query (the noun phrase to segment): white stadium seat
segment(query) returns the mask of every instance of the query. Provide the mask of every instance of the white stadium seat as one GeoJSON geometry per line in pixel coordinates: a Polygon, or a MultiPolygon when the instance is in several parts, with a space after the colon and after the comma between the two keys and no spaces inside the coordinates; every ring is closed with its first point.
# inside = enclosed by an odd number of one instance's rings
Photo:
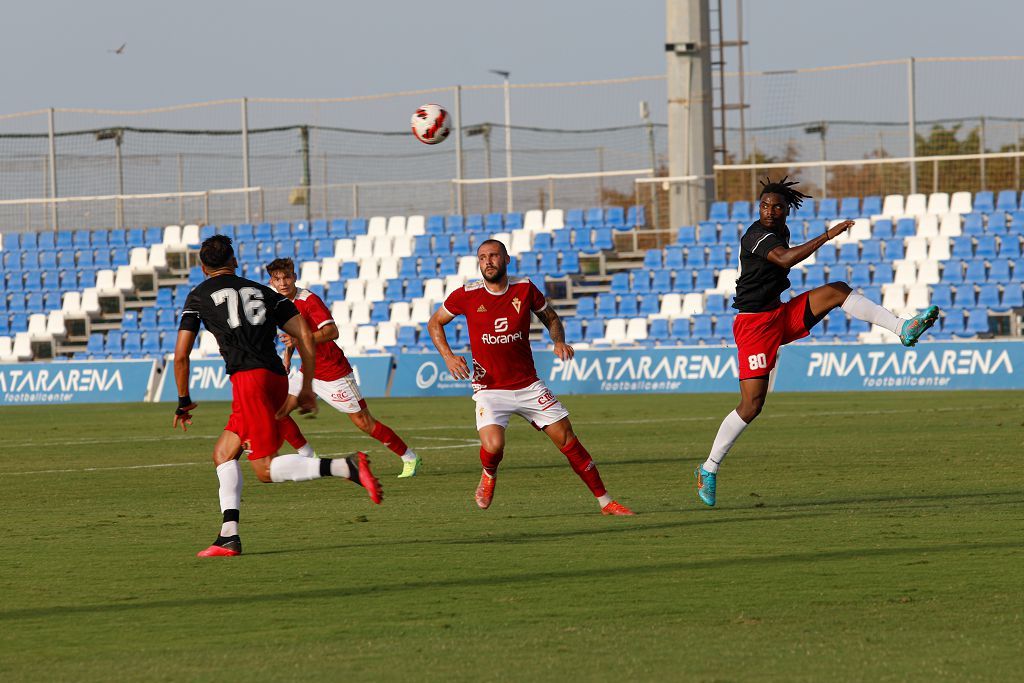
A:
{"type": "Polygon", "coordinates": [[[928,259],[928,242],[926,238],[922,237],[909,237],[905,239],[905,252],[904,259],[916,263],[928,259]]]}
{"type": "Polygon", "coordinates": [[[107,269],[102,269],[96,272],[96,285],[94,289],[100,292],[112,292],[114,289],[114,281],[115,275],[113,270],[107,269]]]}
{"type": "Polygon", "coordinates": [[[929,239],[928,256],[928,260],[939,261],[944,261],[951,258],[950,242],[948,237],[942,236],[938,236],[929,239]]]}
{"type": "Polygon", "coordinates": [[[953,193],[950,202],[950,212],[958,214],[972,213],[972,196],[970,192],[962,191],[953,193]]]}
{"type": "Polygon", "coordinates": [[[63,297],[61,311],[66,315],[76,315],[81,313],[81,293],[76,291],[70,291],[65,293],[63,297]]]}
{"type": "Polygon", "coordinates": [[[886,284],[882,286],[882,306],[894,312],[898,315],[901,314],[906,304],[904,286],[900,284],[886,284]]]}
{"type": "Polygon", "coordinates": [[[201,243],[200,236],[200,227],[195,224],[190,224],[182,227],[181,243],[187,247],[190,246],[197,246],[201,243]]]}
{"type": "Polygon", "coordinates": [[[414,244],[414,237],[407,235],[406,236],[393,237],[392,248],[392,257],[397,258],[406,258],[412,256],[414,244]]]}
{"type": "Polygon", "coordinates": [[[412,237],[425,234],[425,217],[422,215],[414,215],[407,218],[405,236],[412,237]]]}
{"type": "Polygon", "coordinates": [[[100,312],[100,308],[98,300],[98,289],[95,287],[83,289],[80,304],[80,312],[85,314],[90,317],[97,317],[100,312]]]}
{"type": "Polygon", "coordinates": [[[365,258],[373,256],[374,237],[368,235],[360,235],[355,238],[353,253],[350,258],[345,260],[353,260],[360,261],[365,258]]]}
{"type": "Polygon", "coordinates": [[[347,301],[334,301],[331,306],[331,312],[332,318],[338,326],[349,323],[350,319],[350,315],[351,303],[347,301]]]}
{"type": "Polygon", "coordinates": [[[377,334],[376,345],[383,350],[387,347],[393,347],[398,345],[397,340],[397,325],[385,322],[377,324],[377,334]]]}
{"type": "Polygon", "coordinates": [[[386,235],[392,237],[406,236],[406,224],[407,220],[404,215],[396,215],[389,218],[387,222],[386,235]]]}
{"type": "Polygon", "coordinates": [[[445,283],[444,298],[446,299],[453,292],[464,285],[466,281],[465,277],[459,274],[450,275],[445,278],[445,283]]]}
{"type": "Polygon", "coordinates": [[[927,285],[919,284],[907,288],[905,305],[907,313],[914,314],[927,308],[930,300],[929,289],[927,285]]]}
{"type": "Polygon", "coordinates": [[[439,278],[430,278],[424,281],[424,298],[431,302],[440,303],[444,301],[444,281],[439,278]]]}
{"type": "Polygon", "coordinates": [[[47,336],[46,330],[47,316],[44,314],[37,313],[29,315],[27,332],[31,338],[35,339],[47,336]]]}
{"type": "Polygon", "coordinates": [[[537,232],[545,229],[543,211],[535,209],[525,212],[523,228],[532,232],[537,232]]]}
{"type": "Polygon", "coordinates": [[[691,292],[684,295],[682,302],[682,309],[677,317],[684,318],[688,318],[694,315],[702,314],[704,310],[704,294],[691,292]]]}
{"type": "Polygon", "coordinates": [[[163,235],[162,244],[168,247],[177,248],[182,245],[182,228],[177,225],[169,225],[164,228],[163,235]]]}
{"type": "Polygon", "coordinates": [[[356,337],[355,337],[357,326],[354,324],[347,324],[339,327],[339,337],[335,341],[336,345],[347,353],[356,353],[356,337]]]}
{"type": "Polygon", "coordinates": [[[389,321],[396,325],[400,325],[409,324],[411,317],[411,307],[409,302],[403,301],[399,301],[391,304],[389,321]]]}
{"type": "Polygon", "coordinates": [[[522,253],[529,252],[532,248],[532,233],[524,228],[516,230],[511,233],[511,238],[508,251],[510,255],[517,256],[522,253]]]}
{"type": "Polygon", "coordinates": [[[930,260],[926,260],[918,263],[917,280],[918,284],[932,285],[940,282],[939,265],[939,261],[930,260]]]}
{"type": "Polygon", "coordinates": [[[133,291],[135,288],[133,277],[133,268],[130,266],[119,266],[116,271],[114,285],[115,289],[119,290],[122,294],[133,291]]]}
{"type": "Polygon", "coordinates": [[[365,301],[365,281],[361,279],[347,280],[345,286],[345,300],[352,303],[365,301]]]}
{"type": "Polygon", "coordinates": [[[479,268],[479,262],[476,256],[461,256],[458,262],[458,274],[466,280],[475,279],[481,279],[481,274],[479,268]]]}
{"type": "Polygon", "coordinates": [[[394,257],[387,257],[380,260],[377,278],[382,280],[395,279],[399,277],[398,271],[399,265],[399,258],[392,256],[394,257]]]}
{"type": "Polygon", "coordinates": [[[340,280],[340,264],[338,259],[329,257],[324,259],[321,264],[320,275],[321,282],[328,283],[335,282],[340,280]]]}
{"type": "Polygon", "coordinates": [[[356,326],[369,324],[371,316],[371,306],[369,302],[364,301],[352,302],[349,324],[356,326]]]}
{"type": "Polygon", "coordinates": [[[147,268],[137,269],[133,268],[133,272],[150,273],[161,273],[168,270],[167,251],[167,247],[162,244],[152,245],[149,251],[147,268]]]}
{"type": "Polygon", "coordinates": [[[626,332],[626,337],[628,341],[634,342],[647,339],[648,334],[647,323],[647,319],[638,317],[632,318],[628,321],[626,332]]]}
{"type": "Polygon", "coordinates": [[[361,260],[359,269],[358,278],[365,281],[378,279],[379,275],[378,264],[378,260],[373,257],[368,257],[361,260]]]}
{"type": "Polygon", "coordinates": [[[31,360],[32,356],[31,343],[30,335],[26,332],[16,333],[12,346],[12,356],[18,361],[24,361],[31,360]]]}
{"type": "Polygon", "coordinates": [[[904,208],[904,215],[918,217],[925,215],[927,212],[927,197],[922,193],[907,195],[904,208]]]}
{"type": "Polygon", "coordinates": [[[323,284],[321,277],[321,266],[319,261],[306,261],[301,264],[298,280],[303,283],[302,286],[307,287],[317,284],[323,284]]]}
{"type": "Polygon", "coordinates": [[[929,195],[927,207],[927,213],[936,216],[945,214],[950,211],[950,197],[948,193],[942,192],[937,192],[929,195]]]}
{"type": "Polygon", "coordinates": [[[214,357],[220,354],[219,345],[214,334],[205,329],[201,331],[199,342],[199,349],[204,357],[214,357]]]}
{"type": "Polygon", "coordinates": [[[66,329],[64,312],[59,311],[50,311],[47,318],[46,333],[55,338],[61,338],[65,337],[67,333],[66,329]]]}
{"type": "Polygon", "coordinates": [[[393,238],[385,235],[386,236],[379,236],[374,239],[372,255],[378,259],[392,256],[392,250],[393,238]]]}
{"type": "Polygon", "coordinates": [[[917,283],[917,274],[915,262],[908,260],[897,260],[892,262],[895,270],[893,283],[903,286],[909,286],[917,283]]]}
{"type": "Polygon", "coordinates": [[[893,219],[901,217],[905,215],[904,208],[904,199],[903,195],[886,195],[883,200],[882,212],[881,216],[887,218],[893,219]]]}
{"type": "Polygon", "coordinates": [[[433,310],[431,301],[425,297],[420,297],[412,300],[411,305],[410,323],[419,325],[427,323],[432,316],[433,310]]]}
{"type": "Polygon", "coordinates": [[[374,216],[369,219],[367,234],[371,239],[378,236],[385,236],[387,233],[387,225],[388,219],[383,216],[374,216]]]}
{"type": "Polygon", "coordinates": [[[144,247],[137,247],[130,250],[129,265],[140,273],[149,269],[149,250],[144,247]]]}
{"type": "Polygon", "coordinates": [[[737,269],[722,269],[719,274],[715,291],[725,294],[734,294],[736,290],[736,283],[739,273],[737,269]]]}
{"type": "Polygon", "coordinates": [[[939,235],[946,237],[954,237],[962,234],[962,222],[960,214],[951,212],[942,216],[939,229],[939,235]]]}
{"type": "Polygon", "coordinates": [[[939,232],[938,216],[931,214],[925,214],[918,219],[916,236],[929,238],[937,236],[939,232]]]}
{"type": "Polygon", "coordinates": [[[372,325],[362,325],[358,327],[356,334],[355,346],[358,350],[363,351],[373,350],[377,347],[376,336],[376,327],[372,325]]]}
{"type": "Polygon", "coordinates": [[[384,281],[379,279],[366,281],[364,300],[372,303],[386,300],[385,299],[384,292],[384,281]]]}
{"type": "Polygon", "coordinates": [[[511,238],[511,233],[507,232],[498,232],[491,234],[489,238],[497,240],[501,242],[508,248],[510,244],[511,238]]]}
{"type": "Polygon", "coordinates": [[[565,228],[564,217],[564,213],[562,209],[548,209],[545,214],[544,219],[544,229],[548,231],[565,228]]]}
{"type": "Polygon", "coordinates": [[[354,239],[344,238],[335,240],[335,247],[334,256],[338,261],[342,263],[356,260],[354,256],[354,239]]]}
{"type": "Polygon", "coordinates": [[[0,362],[16,362],[17,358],[13,355],[12,340],[10,336],[0,336],[0,362]]]}
{"type": "Polygon", "coordinates": [[[681,317],[682,303],[682,296],[677,293],[669,293],[662,296],[661,306],[659,316],[672,319],[671,318],[681,317]]]}
{"type": "Polygon", "coordinates": [[[626,320],[621,318],[613,318],[606,321],[604,336],[600,341],[610,345],[623,344],[627,341],[626,332],[626,320]]]}

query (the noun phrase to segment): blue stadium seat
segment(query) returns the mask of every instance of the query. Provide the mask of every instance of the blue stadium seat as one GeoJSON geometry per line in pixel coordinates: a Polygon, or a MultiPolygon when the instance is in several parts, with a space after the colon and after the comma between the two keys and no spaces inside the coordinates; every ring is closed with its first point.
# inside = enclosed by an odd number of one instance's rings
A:
{"type": "Polygon", "coordinates": [[[445,233],[445,217],[440,215],[432,215],[427,218],[425,228],[425,234],[430,235],[437,235],[445,233]]]}
{"type": "MultiPolygon", "coordinates": [[[[451,239],[449,235],[440,235],[433,237],[432,255],[436,257],[443,257],[452,256],[451,239]]],[[[457,233],[460,234],[467,234],[465,233],[457,233]]]]}
{"type": "Polygon", "coordinates": [[[607,227],[603,227],[593,230],[593,249],[599,251],[607,251],[614,250],[614,241],[612,229],[607,227]]]}
{"type": "Polygon", "coordinates": [[[625,210],[619,206],[611,206],[606,208],[604,221],[605,226],[617,230],[627,230],[632,229],[632,225],[627,224],[625,210]]]}
{"type": "Polygon", "coordinates": [[[973,335],[986,335],[990,333],[989,319],[987,310],[980,307],[968,309],[966,328],[967,333],[973,335]]]}
{"type": "Polygon", "coordinates": [[[656,343],[663,343],[668,342],[671,338],[671,333],[668,320],[664,318],[656,318],[650,321],[648,332],[648,339],[656,343]]]}
{"type": "Polygon", "coordinates": [[[982,259],[988,259],[995,258],[997,250],[996,245],[996,239],[994,235],[981,235],[976,238],[976,243],[974,257],[982,259]]]}
{"type": "Polygon", "coordinates": [[[915,236],[917,231],[916,222],[914,218],[901,218],[897,220],[895,231],[895,237],[900,238],[912,237],[915,236]]]}
{"type": "Polygon", "coordinates": [[[852,218],[856,218],[861,216],[860,199],[859,197],[843,197],[840,203],[839,214],[837,217],[852,218]]]}
{"type": "Polygon", "coordinates": [[[638,317],[638,302],[636,296],[629,294],[622,297],[619,302],[618,315],[620,317],[627,318],[638,317]]]}
{"type": "Polygon", "coordinates": [[[856,243],[845,243],[840,246],[837,263],[842,264],[850,264],[859,263],[860,259],[859,250],[859,245],[856,243]]]}
{"type": "Polygon", "coordinates": [[[851,268],[848,283],[851,287],[857,289],[871,285],[871,275],[870,266],[865,263],[856,263],[851,268]]]}
{"type": "Polygon", "coordinates": [[[871,216],[881,214],[882,210],[882,198],[879,196],[864,196],[861,212],[861,216],[871,216]]]}
{"type": "Polygon", "coordinates": [[[73,247],[77,249],[88,249],[91,245],[90,234],[90,230],[75,230],[73,236],[73,247]]]}
{"type": "MultiPolygon", "coordinates": [[[[33,251],[38,249],[38,238],[39,234],[34,232],[29,232],[20,234],[20,239],[18,242],[18,246],[21,251],[33,251]]],[[[12,249],[13,245],[6,248],[12,249]]],[[[11,237],[16,237],[16,235],[11,235],[11,237]]]]}
{"type": "Polygon", "coordinates": [[[347,235],[350,237],[354,237],[368,234],[368,219],[359,217],[348,220],[347,235]]]}
{"type": "Polygon", "coordinates": [[[592,228],[605,227],[604,213],[603,209],[599,207],[593,207],[586,210],[584,216],[584,224],[592,228]]]}
{"type": "Polygon", "coordinates": [[[124,354],[130,356],[136,356],[142,354],[142,338],[140,333],[136,331],[123,332],[123,345],[122,349],[124,354]]]}
{"type": "Polygon", "coordinates": [[[148,246],[161,243],[163,238],[163,228],[158,226],[150,226],[145,229],[144,237],[145,243],[143,246],[148,246]]]}
{"type": "Polygon", "coordinates": [[[540,254],[540,261],[539,266],[532,272],[545,274],[554,277],[562,277],[564,274],[560,268],[558,260],[558,256],[557,252],[551,251],[547,251],[540,254]]]}
{"type": "Polygon", "coordinates": [[[995,207],[996,210],[1006,212],[1015,211],[1019,208],[1017,191],[1010,189],[1006,189],[999,192],[996,200],[995,207]]]}
{"type": "Polygon", "coordinates": [[[333,257],[335,250],[335,246],[331,238],[316,240],[315,260],[324,260],[322,259],[333,257]]]}
{"type": "Polygon", "coordinates": [[[985,262],[980,259],[975,259],[966,262],[967,266],[964,276],[964,283],[978,285],[983,284],[986,280],[985,262]]]}
{"type": "Polygon", "coordinates": [[[678,269],[683,267],[683,252],[681,248],[675,247],[667,247],[664,251],[664,267],[671,270],[678,269]]]}
{"type": "Polygon", "coordinates": [[[112,330],[106,333],[103,348],[103,353],[115,358],[120,357],[122,353],[122,333],[117,330],[112,330]]]}
{"type": "Polygon", "coordinates": [[[321,219],[312,221],[310,232],[310,237],[317,239],[328,239],[330,236],[329,224],[327,220],[321,219]]]}
{"type": "Polygon", "coordinates": [[[399,277],[406,279],[414,278],[418,277],[418,263],[417,259],[414,255],[413,257],[404,258],[400,260],[399,271],[399,277]]]}
{"type": "Polygon", "coordinates": [[[298,221],[291,226],[291,235],[299,239],[311,238],[309,223],[305,221],[298,221]]]}
{"type": "MultiPolygon", "coordinates": [[[[98,229],[90,231],[90,246],[94,248],[105,248],[110,246],[111,235],[115,231],[102,229],[98,229]]],[[[123,231],[120,231],[122,238],[123,243],[123,231]]]]}
{"type": "Polygon", "coordinates": [[[951,258],[955,259],[966,260],[973,258],[973,249],[972,238],[968,236],[957,236],[952,238],[952,243],[951,258]]]}
{"type": "MultiPolygon", "coordinates": [[[[518,273],[522,275],[531,276],[535,275],[539,272],[537,265],[537,254],[533,252],[523,252],[519,254],[519,264],[518,273]]],[[[557,263],[557,254],[553,252],[545,252],[553,257],[555,265],[557,263]]]]}
{"type": "Polygon", "coordinates": [[[931,286],[930,301],[931,304],[937,306],[941,309],[949,308],[953,306],[953,299],[952,288],[948,285],[939,283],[931,286]]]}
{"type": "Polygon", "coordinates": [[[580,266],[579,253],[573,250],[571,251],[563,252],[561,256],[561,264],[559,272],[566,274],[574,274],[579,273],[581,268],[580,266]]]}
{"type": "Polygon", "coordinates": [[[699,226],[697,234],[697,244],[702,245],[718,244],[718,230],[716,224],[708,222],[701,222],[699,226]]]}
{"type": "Polygon", "coordinates": [[[574,229],[580,228],[584,226],[584,213],[583,209],[576,208],[574,209],[570,209],[565,212],[564,219],[565,225],[567,228],[574,229]]]}
{"type": "Polygon", "coordinates": [[[316,259],[315,244],[314,240],[306,238],[308,239],[300,239],[297,241],[296,260],[300,262],[308,261],[312,261],[316,259]]]}
{"type": "Polygon", "coordinates": [[[557,251],[565,251],[573,249],[572,237],[573,237],[572,231],[565,229],[561,229],[552,232],[552,248],[557,251]]]}
{"type": "MultiPolygon", "coordinates": [[[[827,220],[832,220],[840,217],[839,206],[839,200],[833,197],[818,201],[818,208],[817,217],[827,220]]],[[[843,214],[843,218],[856,218],[857,214],[851,213],[849,214],[843,214]]]]}
{"type": "Polygon", "coordinates": [[[719,223],[726,222],[729,218],[729,206],[728,202],[721,201],[717,201],[712,203],[709,211],[708,220],[719,223]]]}
{"type": "Polygon", "coordinates": [[[417,277],[417,278],[406,280],[405,287],[405,298],[409,300],[422,297],[424,292],[423,284],[423,280],[417,277]]]}
{"type": "Polygon", "coordinates": [[[348,237],[348,221],[345,219],[331,219],[328,224],[328,236],[335,239],[340,239],[348,237]]]}
{"type": "Polygon", "coordinates": [[[274,240],[274,229],[272,223],[264,222],[255,226],[253,235],[254,239],[260,242],[268,242],[274,240]]]}
{"type": "Polygon", "coordinates": [[[200,227],[200,241],[204,241],[216,234],[223,234],[233,239],[234,239],[234,226],[228,225],[220,226],[219,230],[224,232],[218,232],[218,227],[214,225],[205,225],[200,227]]]}
{"type": "Polygon", "coordinates": [[[691,338],[705,342],[710,342],[714,336],[712,321],[712,316],[705,314],[691,316],[693,327],[691,334],[691,338]]]}
{"type": "Polygon", "coordinates": [[[811,289],[822,286],[826,283],[824,266],[817,264],[813,264],[803,268],[805,275],[803,289],[811,289]]]}
{"type": "Polygon", "coordinates": [[[805,220],[809,220],[816,217],[815,204],[815,199],[809,198],[804,200],[794,214],[795,217],[805,220]]]}
{"type": "Polygon", "coordinates": [[[743,200],[734,202],[732,206],[731,215],[732,220],[736,222],[742,222],[746,223],[752,221],[751,202],[743,200]]]}
{"type": "Polygon", "coordinates": [[[42,291],[30,291],[25,298],[25,311],[29,314],[41,313],[44,312],[44,303],[42,291]]]}
{"type": "Polygon", "coordinates": [[[426,234],[422,235],[418,235],[414,237],[413,258],[428,257],[432,254],[432,249],[431,236],[426,234]]]}
{"type": "Polygon", "coordinates": [[[533,240],[533,250],[539,252],[550,251],[554,250],[553,247],[552,237],[550,233],[544,232],[539,232],[534,235],[533,240]]]}
{"type": "Polygon", "coordinates": [[[478,213],[473,214],[466,215],[465,225],[465,229],[469,231],[476,232],[483,231],[484,225],[483,216],[478,213]]]}
{"type": "Polygon", "coordinates": [[[987,278],[987,282],[1001,284],[1011,282],[1010,260],[1006,259],[1000,259],[996,258],[991,261],[987,278]]]}
{"type": "Polygon", "coordinates": [[[610,291],[614,294],[625,294],[629,292],[630,288],[630,280],[628,272],[618,272],[613,274],[611,282],[611,287],[610,291]]]}
{"type": "Polygon", "coordinates": [[[893,237],[894,233],[894,227],[892,221],[888,219],[880,219],[872,225],[872,237],[875,239],[889,239],[893,237]]]}
{"type": "Polygon", "coordinates": [[[386,301],[377,301],[372,304],[371,315],[370,321],[372,325],[388,321],[390,317],[390,304],[386,301]]]}
{"type": "Polygon", "coordinates": [[[456,274],[458,270],[457,262],[454,256],[444,256],[439,259],[438,270],[438,276],[443,277],[456,274]]]}
{"type": "Polygon", "coordinates": [[[177,329],[179,321],[177,311],[173,308],[161,308],[157,310],[157,328],[161,330],[170,331],[177,329]]]}
{"type": "Polygon", "coordinates": [[[138,329],[143,331],[154,330],[158,328],[157,317],[157,309],[149,307],[141,309],[138,321],[138,329]]]}
{"type": "Polygon", "coordinates": [[[643,263],[643,267],[649,270],[654,270],[662,268],[662,251],[659,249],[650,249],[645,252],[643,263]]]}
{"type": "Polygon", "coordinates": [[[692,247],[687,250],[685,260],[685,268],[692,270],[707,268],[706,253],[704,247],[692,247]]]}
{"type": "Polygon", "coordinates": [[[696,226],[683,226],[678,229],[676,242],[679,246],[688,247],[696,245],[697,243],[696,226]]]}
{"type": "Polygon", "coordinates": [[[617,307],[615,294],[609,293],[597,294],[597,315],[606,318],[615,317],[617,312],[617,307]]]}
{"type": "Polygon", "coordinates": [[[577,299],[577,307],[575,316],[581,318],[587,318],[594,317],[596,314],[594,298],[592,297],[586,296],[577,299]]]}
{"type": "MultiPolygon", "coordinates": [[[[693,290],[698,291],[713,289],[716,287],[715,270],[710,268],[702,268],[695,271],[696,275],[693,287],[693,290]]],[[[685,291],[679,289],[678,285],[679,279],[679,275],[677,272],[677,291],[685,291]]]]}
{"type": "Polygon", "coordinates": [[[1020,241],[1018,237],[1014,235],[1010,235],[1000,239],[998,253],[999,258],[1007,258],[1013,260],[1021,259],[1021,250],[1020,241]]]}
{"type": "MultiPolygon", "coordinates": [[[[161,336],[159,332],[146,334],[144,337],[141,346],[141,353],[146,356],[159,356],[161,353],[161,336]]],[[[167,335],[170,337],[174,337],[176,335],[167,335]]]]}
{"type": "Polygon", "coordinates": [[[627,211],[626,223],[628,228],[637,227],[641,227],[647,225],[646,216],[646,211],[644,206],[640,205],[641,206],[630,206],[627,211]]]}
{"type": "Polygon", "coordinates": [[[633,270],[633,276],[631,288],[631,292],[638,294],[646,294],[651,292],[650,277],[650,271],[643,269],[633,270]]]}
{"type": "Polygon", "coordinates": [[[505,229],[510,231],[524,228],[523,227],[523,214],[520,212],[511,212],[504,215],[505,229]]]}
{"type": "Polygon", "coordinates": [[[978,191],[975,195],[972,207],[975,212],[990,213],[995,210],[994,201],[994,195],[992,191],[978,191]]]}
{"type": "Polygon", "coordinates": [[[708,293],[705,297],[704,309],[705,313],[716,315],[727,313],[728,311],[724,295],[717,293],[708,293]]]}
{"type": "Polygon", "coordinates": [[[56,242],[54,233],[41,233],[38,235],[37,246],[38,251],[47,249],[54,250],[56,249],[56,242]]]}
{"type": "Polygon", "coordinates": [[[861,241],[861,248],[860,261],[863,263],[876,263],[882,261],[882,244],[880,240],[872,239],[861,241]]]}
{"type": "Polygon", "coordinates": [[[646,293],[640,295],[638,311],[639,316],[646,317],[656,315],[660,312],[660,299],[657,293],[646,293]]]}
{"type": "Polygon", "coordinates": [[[504,230],[504,215],[501,213],[488,213],[484,219],[484,227],[487,231],[494,232],[500,232],[504,230]]]}
{"type": "Polygon", "coordinates": [[[470,233],[458,233],[453,236],[452,235],[451,248],[452,253],[457,256],[470,255],[473,253],[471,238],[470,233]]]}
{"type": "Polygon", "coordinates": [[[977,236],[984,234],[984,216],[979,213],[968,213],[963,216],[962,234],[966,236],[977,236]]]}
{"type": "Polygon", "coordinates": [[[653,271],[651,290],[657,294],[665,294],[672,291],[672,283],[671,270],[666,268],[653,271]]]}
{"type": "Polygon", "coordinates": [[[887,240],[883,240],[883,251],[885,260],[892,261],[903,259],[905,253],[903,240],[898,238],[894,238],[887,240]]]}
{"type": "Polygon", "coordinates": [[[1001,307],[999,285],[992,283],[980,285],[976,305],[987,309],[991,311],[999,311],[1001,307]]]}
{"type": "Polygon", "coordinates": [[[146,246],[145,241],[145,231],[140,228],[131,228],[127,230],[126,234],[125,247],[132,248],[146,246]]]}
{"type": "Polygon", "coordinates": [[[57,249],[74,249],[73,232],[69,230],[59,230],[56,236],[55,247],[57,249]]]}
{"type": "Polygon", "coordinates": [[[963,280],[964,261],[957,259],[951,259],[942,264],[943,268],[940,280],[943,284],[955,286],[963,284],[963,280]]]}
{"type": "Polygon", "coordinates": [[[1005,285],[1001,302],[1002,307],[1007,309],[1014,308],[1020,308],[1024,307],[1024,290],[1019,282],[1012,282],[1005,285]]]}
{"type": "Polygon", "coordinates": [[[87,352],[91,355],[104,355],[104,336],[100,333],[91,333],[88,338],[87,343],[87,352]]]}
{"type": "Polygon", "coordinates": [[[24,273],[24,290],[28,292],[40,292],[43,290],[42,279],[42,272],[38,270],[29,270],[24,273]]]}
{"type": "MultiPolygon", "coordinates": [[[[591,240],[592,232],[591,228],[567,229],[563,232],[570,232],[572,236],[572,242],[573,248],[584,253],[591,254],[595,254],[598,252],[594,248],[591,240]]],[[[555,243],[558,244],[559,242],[557,234],[555,236],[555,243]]]]}
{"type": "Polygon", "coordinates": [[[170,308],[174,306],[173,299],[173,293],[171,289],[166,287],[162,287],[157,290],[156,305],[159,308],[170,308]]]}
{"type": "Polygon", "coordinates": [[[726,251],[726,246],[723,244],[717,244],[709,247],[708,251],[707,266],[712,268],[719,269],[727,267],[728,261],[726,251]]]}
{"type": "Polygon", "coordinates": [[[821,264],[833,264],[837,262],[837,251],[836,246],[832,243],[825,243],[815,254],[815,262],[821,264]]]}

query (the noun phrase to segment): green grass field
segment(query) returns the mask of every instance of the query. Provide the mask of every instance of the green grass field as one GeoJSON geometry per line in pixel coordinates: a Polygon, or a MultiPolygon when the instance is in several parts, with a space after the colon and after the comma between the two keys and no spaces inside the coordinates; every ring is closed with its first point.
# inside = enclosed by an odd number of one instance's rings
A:
{"type": "Polygon", "coordinates": [[[400,461],[327,411],[299,422],[321,453],[369,450],[385,487],[385,505],[372,506],[363,491],[343,479],[272,485],[257,483],[247,465],[241,528],[246,554],[235,559],[196,559],[219,529],[217,482],[208,454],[227,414],[226,404],[203,404],[188,435],[172,432],[169,405],[3,408],[0,413],[3,532],[0,539],[0,681],[223,680],[809,680],[1020,680],[1024,673],[1024,471],[1024,394],[1016,392],[775,395],[726,461],[719,478],[719,508],[706,510],[696,499],[691,476],[735,396],[564,397],[577,431],[598,462],[611,494],[640,513],[634,518],[607,518],[547,439],[519,420],[512,428],[493,507],[480,512],[471,499],[480,471],[469,399],[375,400],[370,407],[423,455],[425,468],[414,480],[395,480],[400,461]]]}

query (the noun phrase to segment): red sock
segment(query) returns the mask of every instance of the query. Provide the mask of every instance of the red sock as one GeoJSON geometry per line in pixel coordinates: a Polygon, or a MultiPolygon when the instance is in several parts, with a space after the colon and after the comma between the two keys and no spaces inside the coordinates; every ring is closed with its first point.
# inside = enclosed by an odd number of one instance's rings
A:
{"type": "Polygon", "coordinates": [[[301,432],[294,420],[289,416],[279,421],[279,434],[293,447],[298,449],[306,445],[307,441],[301,432]]]}
{"type": "Polygon", "coordinates": [[[496,476],[497,468],[503,457],[503,450],[496,454],[490,453],[482,447],[480,449],[480,458],[484,471],[491,476],[496,476]]]}
{"type": "Polygon", "coordinates": [[[394,452],[396,455],[401,456],[407,452],[408,448],[404,441],[399,437],[387,426],[380,421],[376,421],[373,429],[370,435],[373,439],[377,440],[394,452]]]}
{"type": "Polygon", "coordinates": [[[596,465],[587,451],[575,437],[571,442],[559,450],[567,457],[572,468],[588,487],[596,498],[605,495],[606,491],[596,465]]]}

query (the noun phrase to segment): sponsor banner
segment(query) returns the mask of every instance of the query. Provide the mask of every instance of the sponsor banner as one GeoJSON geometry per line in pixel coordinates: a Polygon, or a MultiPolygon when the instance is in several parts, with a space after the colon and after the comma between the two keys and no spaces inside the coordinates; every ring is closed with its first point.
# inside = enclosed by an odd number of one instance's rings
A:
{"type": "MultiPolygon", "coordinates": [[[[456,380],[451,376],[443,359],[436,353],[407,353],[396,356],[396,368],[392,380],[390,397],[436,396],[471,396],[472,390],[469,380],[456,380]]],[[[461,354],[472,367],[471,359],[468,353],[461,354]]]]}
{"type": "Polygon", "coordinates": [[[0,405],[130,402],[146,401],[155,369],[155,360],[119,360],[115,361],[73,361],[0,364],[0,405]]]}
{"type": "Polygon", "coordinates": [[[925,342],[913,348],[904,348],[897,344],[877,345],[812,345],[796,344],[784,347],[780,353],[778,370],[774,385],[774,391],[952,390],[989,389],[1024,389],[1024,352],[1024,342],[925,342]]]}
{"type": "MultiPolygon", "coordinates": [[[[231,384],[222,359],[191,360],[190,365],[190,395],[195,401],[231,400],[231,384]]],[[[376,356],[352,357],[348,358],[363,396],[367,398],[382,397],[386,395],[386,390],[392,364],[392,355],[378,355],[376,356]]],[[[155,401],[177,401],[177,390],[173,374],[173,363],[168,362],[165,367],[155,401]]]]}
{"type": "Polygon", "coordinates": [[[556,395],[575,394],[682,393],[733,392],[737,389],[738,374],[736,350],[730,347],[683,347],[667,349],[578,350],[571,361],[562,361],[549,352],[535,353],[538,375],[556,395]]]}

